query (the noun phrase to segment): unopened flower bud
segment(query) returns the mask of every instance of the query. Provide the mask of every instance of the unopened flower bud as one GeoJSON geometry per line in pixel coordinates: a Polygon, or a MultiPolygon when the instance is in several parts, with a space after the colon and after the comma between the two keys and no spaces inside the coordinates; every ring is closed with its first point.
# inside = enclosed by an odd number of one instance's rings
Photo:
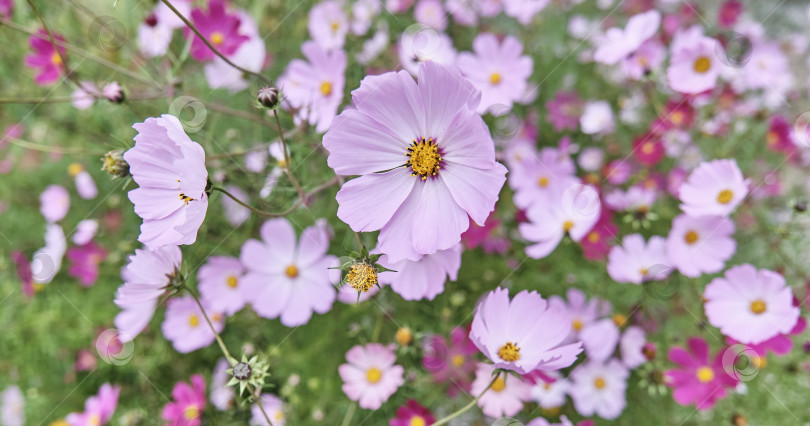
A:
{"type": "Polygon", "coordinates": [[[397,330],[395,336],[395,340],[402,346],[407,346],[412,341],[413,335],[411,330],[407,327],[402,327],[397,330]]]}
{"type": "Polygon", "coordinates": [[[249,378],[251,374],[252,369],[248,363],[242,362],[238,362],[233,368],[233,377],[239,380],[245,380],[249,378]]]}
{"type": "Polygon", "coordinates": [[[277,107],[279,100],[279,94],[278,89],[274,87],[266,86],[258,91],[257,100],[258,98],[259,103],[266,107],[271,109],[277,107]]]}
{"type": "Polygon", "coordinates": [[[110,174],[115,178],[120,178],[130,176],[129,164],[123,159],[124,150],[114,150],[107,153],[102,159],[103,163],[102,170],[110,174]]]}
{"type": "Polygon", "coordinates": [[[803,201],[796,201],[794,205],[794,210],[797,212],[802,213],[806,211],[807,211],[807,202],[802,200],[803,201]]]}
{"type": "Polygon", "coordinates": [[[105,98],[109,101],[113,103],[122,103],[125,99],[125,95],[123,90],[119,83],[114,81],[104,86],[102,91],[105,98]]]}

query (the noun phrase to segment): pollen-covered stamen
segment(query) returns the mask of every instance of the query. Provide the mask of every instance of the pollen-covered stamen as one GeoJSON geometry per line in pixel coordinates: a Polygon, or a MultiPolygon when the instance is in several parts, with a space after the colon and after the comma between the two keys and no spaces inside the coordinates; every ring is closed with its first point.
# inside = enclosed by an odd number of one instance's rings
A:
{"type": "Polygon", "coordinates": [[[189,201],[194,201],[194,199],[190,197],[189,197],[183,193],[180,193],[179,195],[179,199],[185,203],[185,205],[188,205],[189,201]]]}
{"type": "Polygon", "coordinates": [[[520,360],[520,348],[515,344],[517,343],[507,342],[498,351],[498,356],[502,359],[507,362],[514,362],[520,360]]]}
{"type": "Polygon", "coordinates": [[[211,43],[216,46],[218,46],[222,45],[224,41],[224,37],[222,33],[217,31],[216,31],[211,34],[210,39],[211,43]]]}
{"type": "Polygon", "coordinates": [[[377,281],[378,277],[376,269],[371,265],[363,262],[353,264],[349,268],[346,277],[347,284],[358,291],[366,293],[370,291],[373,287],[377,285],[377,281]]]}
{"type": "Polygon", "coordinates": [[[421,180],[426,180],[428,176],[436,176],[439,170],[442,158],[439,152],[439,148],[432,138],[425,139],[423,136],[419,141],[413,140],[411,145],[409,146],[405,155],[409,158],[405,166],[412,168],[412,176],[421,176],[421,180]]]}

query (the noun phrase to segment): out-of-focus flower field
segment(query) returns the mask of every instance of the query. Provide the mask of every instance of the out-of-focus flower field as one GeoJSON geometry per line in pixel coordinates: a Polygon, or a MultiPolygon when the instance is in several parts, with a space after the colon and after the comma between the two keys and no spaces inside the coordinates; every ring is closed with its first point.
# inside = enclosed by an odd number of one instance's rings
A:
{"type": "Polygon", "coordinates": [[[634,0],[0,0],[0,425],[500,425],[782,425],[810,423],[810,336],[805,329],[810,293],[808,192],[810,188],[809,5],[805,2],[634,0]]]}

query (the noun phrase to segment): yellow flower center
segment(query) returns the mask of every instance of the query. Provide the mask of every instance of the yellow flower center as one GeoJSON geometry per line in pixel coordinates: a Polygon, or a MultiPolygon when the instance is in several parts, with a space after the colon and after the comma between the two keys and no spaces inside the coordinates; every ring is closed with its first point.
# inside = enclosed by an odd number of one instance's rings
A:
{"type": "Polygon", "coordinates": [[[599,233],[595,231],[591,231],[588,235],[588,241],[591,243],[597,243],[600,239],[599,233]]]}
{"type": "Polygon", "coordinates": [[[338,30],[340,26],[339,22],[335,21],[332,21],[330,25],[331,31],[335,34],[338,30]]]}
{"type": "Polygon", "coordinates": [[[429,176],[435,176],[439,170],[442,158],[439,153],[438,146],[432,138],[426,139],[422,137],[419,141],[413,140],[411,145],[409,146],[405,155],[409,158],[405,165],[413,170],[411,176],[420,176],[423,181],[429,176]]]}
{"type": "Polygon", "coordinates": [[[763,300],[759,299],[757,299],[751,303],[750,308],[751,312],[758,315],[766,311],[766,304],[763,300]]]}
{"type": "Polygon", "coordinates": [[[299,270],[296,265],[288,265],[285,270],[285,274],[290,278],[296,278],[299,274],[299,270]]]}
{"type": "Polygon", "coordinates": [[[544,176],[543,176],[538,179],[538,186],[543,187],[547,187],[549,183],[549,181],[548,177],[544,176]]]}
{"type": "Polygon", "coordinates": [[[498,85],[501,81],[501,77],[500,73],[496,72],[493,72],[490,76],[490,81],[492,85],[498,85]]]}
{"type": "Polygon", "coordinates": [[[62,59],[59,53],[58,52],[54,52],[51,56],[51,60],[52,64],[57,66],[62,65],[62,59]]]}
{"type": "Polygon", "coordinates": [[[412,340],[412,334],[411,330],[407,327],[399,328],[395,334],[395,340],[402,346],[407,346],[412,340]]]}
{"type": "Polygon", "coordinates": [[[777,133],[773,131],[769,131],[766,136],[766,140],[768,145],[771,146],[777,145],[779,141],[779,137],[777,133]]]}
{"type": "Polygon", "coordinates": [[[451,361],[454,366],[459,367],[463,365],[465,361],[465,360],[464,356],[460,355],[456,355],[452,357],[451,361]]]}
{"type": "Polygon", "coordinates": [[[222,33],[217,31],[216,31],[211,34],[210,39],[211,43],[216,46],[221,46],[224,41],[224,37],[222,33]]]}
{"type": "Polygon", "coordinates": [[[670,116],[670,120],[672,123],[677,125],[683,122],[684,118],[684,113],[680,111],[673,111],[670,116]]]}
{"type": "Polygon", "coordinates": [[[377,283],[377,270],[367,263],[358,263],[351,265],[346,276],[346,283],[356,290],[366,293],[370,291],[377,283]]]}
{"type": "Polygon", "coordinates": [[[184,418],[187,420],[191,420],[198,419],[200,414],[199,409],[196,404],[185,408],[184,413],[184,418]]]}
{"type": "Polygon", "coordinates": [[[236,288],[238,285],[238,280],[235,276],[231,275],[232,276],[228,276],[226,282],[228,287],[232,288],[236,288]]]}
{"type": "Polygon", "coordinates": [[[697,369],[696,375],[699,381],[703,383],[709,382],[713,380],[715,376],[713,369],[707,366],[704,366],[697,369]]]}
{"type": "Polygon", "coordinates": [[[642,277],[646,277],[648,273],[649,272],[647,268],[641,268],[639,271],[640,275],[642,275],[642,277]]]}
{"type": "Polygon", "coordinates": [[[651,154],[654,150],[654,144],[651,142],[646,142],[642,145],[641,149],[642,153],[647,155],[651,154]]]}
{"type": "Polygon", "coordinates": [[[766,357],[762,356],[756,356],[756,355],[751,357],[751,363],[757,368],[763,368],[767,366],[767,361],[766,357]]]}
{"type": "Polygon", "coordinates": [[[734,195],[732,191],[728,189],[724,189],[719,193],[717,197],[717,201],[722,204],[727,204],[732,201],[733,195],[734,195]]]}
{"type": "Polygon", "coordinates": [[[508,342],[500,348],[498,352],[498,356],[502,359],[507,362],[514,362],[520,359],[520,348],[515,344],[508,342]]]}
{"type": "Polygon", "coordinates": [[[577,319],[576,319],[572,321],[572,326],[576,332],[581,330],[583,326],[583,322],[581,320],[577,319]]]}
{"type": "Polygon", "coordinates": [[[706,72],[710,69],[711,65],[711,60],[705,56],[701,56],[695,60],[694,65],[694,71],[701,74],[706,72]]]}
{"type": "Polygon", "coordinates": [[[563,228],[565,232],[567,232],[571,230],[573,228],[574,224],[571,220],[566,220],[563,224],[563,228]]]}
{"type": "Polygon", "coordinates": [[[604,388],[606,384],[605,380],[601,377],[597,377],[594,381],[594,386],[598,389],[602,389],[604,388]]]}
{"type": "Polygon", "coordinates": [[[624,325],[627,321],[627,317],[620,313],[616,313],[612,318],[613,321],[615,325],[620,327],[624,325]]]}
{"type": "Polygon", "coordinates": [[[68,172],[70,176],[76,176],[83,171],[83,167],[81,164],[77,163],[71,163],[68,168],[68,172]]]}
{"type": "Polygon", "coordinates": [[[420,416],[416,416],[412,417],[409,423],[409,426],[426,426],[426,422],[424,418],[420,416]]]}
{"type": "Polygon", "coordinates": [[[495,392],[501,392],[505,387],[505,381],[502,377],[498,377],[492,385],[491,390],[495,392]]]}
{"type": "Polygon", "coordinates": [[[191,327],[197,327],[199,324],[199,317],[195,314],[189,315],[188,322],[191,327]]]}
{"type": "Polygon", "coordinates": [[[698,241],[699,237],[699,236],[696,231],[690,230],[685,234],[684,239],[687,244],[691,245],[698,241]]]}
{"type": "Polygon", "coordinates": [[[366,377],[368,382],[373,384],[378,382],[380,381],[382,377],[382,373],[378,368],[374,367],[368,369],[366,373],[366,377]]]}
{"type": "Polygon", "coordinates": [[[88,418],[88,423],[93,426],[97,426],[101,424],[101,420],[99,416],[100,415],[94,414],[88,418]]]}
{"type": "Polygon", "coordinates": [[[321,83],[320,88],[320,92],[325,96],[330,96],[332,92],[332,86],[331,82],[327,81],[325,81],[321,83]]]}
{"type": "Polygon", "coordinates": [[[278,411],[274,416],[275,419],[279,421],[285,420],[284,419],[284,414],[282,411],[278,411]]]}

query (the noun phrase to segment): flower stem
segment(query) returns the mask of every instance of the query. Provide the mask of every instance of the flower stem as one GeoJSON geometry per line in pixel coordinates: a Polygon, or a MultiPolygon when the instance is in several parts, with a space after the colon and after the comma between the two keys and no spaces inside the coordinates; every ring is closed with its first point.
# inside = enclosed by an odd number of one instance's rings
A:
{"type": "Polygon", "coordinates": [[[244,207],[259,215],[267,217],[280,217],[285,216],[291,213],[300,206],[303,202],[304,198],[300,198],[288,209],[284,211],[276,213],[272,212],[266,212],[262,210],[257,209],[244,202],[240,200],[230,193],[224,189],[219,187],[214,186],[210,189],[220,192],[229,197],[234,201],[244,207]]]}
{"type": "Polygon", "coordinates": [[[277,109],[273,109],[273,113],[282,145],[283,153],[285,164],[284,170],[291,183],[298,193],[300,198],[304,198],[305,196],[303,189],[295,178],[292,173],[291,162],[288,151],[287,143],[286,143],[283,130],[280,121],[277,109]]]}
{"type": "Polygon", "coordinates": [[[485,389],[476,397],[469,403],[460,409],[453,413],[439,420],[432,425],[434,426],[439,426],[447,423],[454,418],[462,414],[475,405],[478,401],[495,383],[499,378],[502,373],[500,370],[493,379],[485,389]]]}
{"type": "Polygon", "coordinates": [[[352,418],[357,407],[357,405],[356,404],[352,404],[347,411],[341,424],[343,426],[349,426],[349,424],[352,418]]]}

